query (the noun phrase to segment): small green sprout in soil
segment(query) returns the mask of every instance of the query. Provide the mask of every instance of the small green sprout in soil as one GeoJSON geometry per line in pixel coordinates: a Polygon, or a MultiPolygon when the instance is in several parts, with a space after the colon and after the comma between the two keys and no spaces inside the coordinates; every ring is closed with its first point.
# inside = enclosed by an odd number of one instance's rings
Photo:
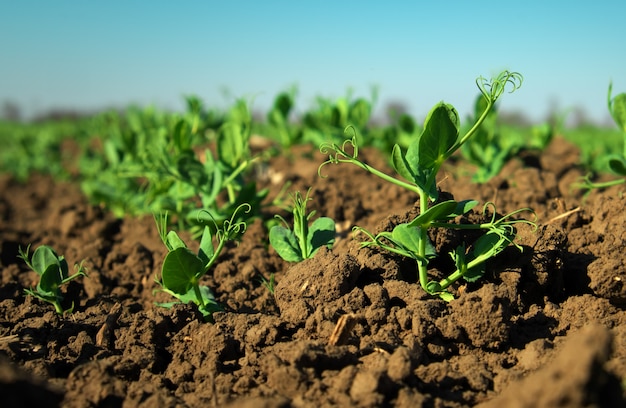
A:
{"type": "Polygon", "coordinates": [[[160,236],[168,251],[163,263],[160,279],[154,279],[161,286],[160,290],[178,299],[180,302],[158,303],[162,307],[170,307],[177,303],[195,303],[207,321],[211,320],[212,313],[222,310],[209,286],[199,284],[202,278],[216,262],[227,241],[234,240],[244,233],[247,226],[245,222],[236,221],[239,211],[248,212],[252,208],[247,204],[241,204],[233,213],[231,219],[223,221],[222,228],[214,224],[215,233],[206,225],[200,240],[199,249],[197,254],[191,251],[175,231],[169,231],[166,235],[167,221],[167,214],[155,217],[160,236]],[[213,237],[217,242],[217,247],[213,243],[213,237]]]}
{"type": "Polygon", "coordinates": [[[271,245],[282,258],[289,262],[298,262],[313,257],[318,250],[323,246],[332,247],[335,239],[335,223],[333,219],[326,217],[319,217],[309,225],[310,220],[314,216],[315,210],[307,214],[307,202],[311,200],[309,190],[304,198],[303,198],[299,191],[292,195],[293,206],[292,210],[293,216],[293,229],[290,229],[286,221],[278,215],[276,217],[280,219],[284,225],[276,225],[271,228],[269,234],[269,240],[271,245]]]}
{"type": "Polygon", "coordinates": [[[39,276],[39,281],[35,289],[24,289],[25,294],[32,296],[49,303],[53,305],[57,313],[61,315],[72,312],[74,308],[74,301],[68,309],[64,309],[62,305],[63,295],[61,291],[61,287],[80,276],[86,276],[85,269],[82,265],[75,265],[76,272],[70,276],[67,262],[63,256],[59,256],[51,247],[44,245],[38,247],[34,252],[31,259],[29,256],[30,245],[24,251],[19,247],[19,257],[25,261],[29,268],[36,272],[39,276]]]}
{"type": "Polygon", "coordinates": [[[477,224],[462,224],[453,222],[455,218],[466,214],[479,203],[474,200],[457,201],[453,200],[438,202],[439,195],[436,178],[441,166],[475,134],[506,87],[511,86],[511,93],[521,86],[522,77],[519,73],[505,71],[489,82],[481,76],[476,83],[486,102],[483,111],[469,130],[459,138],[460,122],[458,113],[453,106],[442,102],[435,105],[427,116],[421,135],[411,142],[406,152],[397,144],[392,151],[392,164],[401,179],[386,174],[370,166],[358,158],[359,147],[354,128],[347,128],[353,132],[352,138],[344,141],[341,146],[334,143],[326,143],[319,146],[322,153],[329,154],[329,160],[321,164],[319,171],[326,164],[351,163],[389,182],[416,193],[419,198],[420,214],[410,222],[397,225],[392,232],[385,231],[378,234],[373,234],[359,227],[355,227],[355,231],[364,233],[368,240],[361,243],[363,247],[379,247],[415,260],[418,267],[419,282],[424,290],[431,295],[437,295],[447,301],[454,299],[447,288],[461,278],[469,282],[477,280],[484,274],[486,261],[495,256],[515,240],[516,232],[515,223],[535,224],[529,221],[514,219],[518,214],[529,209],[521,209],[497,219],[495,204],[487,203],[483,208],[483,215],[487,218],[489,208],[493,214],[488,222],[477,224]],[[463,244],[450,253],[456,267],[455,271],[438,281],[430,279],[428,275],[428,263],[437,256],[428,235],[429,228],[444,228],[460,230],[472,229],[486,232],[468,248],[463,244]]]}
{"type": "Polygon", "coordinates": [[[275,294],[275,288],[276,284],[275,279],[275,274],[271,272],[269,279],[268,279],[261,275],[259,279],[260,283],[273,295],[275,294]]]}
{"type": "Polygon", "coordinates": [[[611,115],[623,136],[623,150],[621,154],[611,154],[606,157],[610,170],[615,174],[622,177],[622,178],[605,182],[595,183],[590,180],[589,176],[585,177],[582,182],[576,186],[586,189],[603,188],[626,183],[626,93],[621,93],[612,98],[612,83],[609,83],[608,94],[607,100],[608,108],[611,115]]]}

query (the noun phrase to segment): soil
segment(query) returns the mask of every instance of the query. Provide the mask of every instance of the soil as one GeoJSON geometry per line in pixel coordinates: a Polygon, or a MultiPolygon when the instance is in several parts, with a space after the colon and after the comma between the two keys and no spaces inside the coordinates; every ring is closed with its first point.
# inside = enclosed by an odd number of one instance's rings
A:
{"type": "MultiPolygon", "coordinates": [[[[3,406],[123,407],[325,407],[329,406],[460,407],[581,407],[626,405],[626,253],[626,200],[618,187],[585,195],[571,186],[582,174],[577,149],[558,137],[544,152],[525,152],[506,166],[498,177],[481,186],[469,183],[470,167],[459,160],[446,167],[438,187],[456,198],[495,202],[499,215],[527,206],[536,211],[538,230],[519,225],[517,241],[524,251],[511,246],[489,263],[484,277],[475,283],[454,286],[455,300],[449,303],[426,295],[417,282],[415,263],[378,249],[361,248],[350,229],[356,224],[377,233],[417,215],[416,197],[351,165],[327,165],[320,179],[316,170],[325,157],[307,147],[294,148],[291,154],[272,159],[268,171],[259,173],[259,184],[270,188],[272,198],[289,181],[291,191],[312,189],[310,208],[337,221],[338,238],[334,247],[298,264],[286,263],[267,245],[268,234],[261,219],[250,224],[240,243],[229,245],[206,280],[225,309],[208,324],[191,304],[164,309],[154,302],[172,300],[164,293],[153,293],[165,251],[152,217],[117,219],[102,208],[89,204],[76,186],[34,174],[25,186],[6,175],[0,176],[0,270],[0,386],[3,406]],[[24,295],[23,290],[36,285],[36,277],[16,255],[28,245],[51,244],[71,264],[83,260],[90,277],[71,282],[65,298],[77,300],[73,314],[59,317],[50,305],[24,295]],[[273,273],[277,282],[274,296],[260,281],[273,273]]],[[[436,230],[430,237],[441,254],[474,237],[436,230]]],[[[364,149],[361,153],[373,166],[389,170],[384,156],[364,149]]],[[[450,270],[450,261],[432,262],[430,273],[434,276],[450,270]]],[[[278,209],[268,207],[265,212],[269,219],[278,209]]],[[[479,210],[470,217],[483,217],[479,210]]]]}

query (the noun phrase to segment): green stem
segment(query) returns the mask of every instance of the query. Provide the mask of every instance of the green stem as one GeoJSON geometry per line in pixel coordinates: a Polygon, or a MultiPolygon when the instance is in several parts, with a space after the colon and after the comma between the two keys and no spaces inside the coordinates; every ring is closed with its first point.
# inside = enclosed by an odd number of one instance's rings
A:
{"type": "Polygon", "coordinates": [[[227,190],[229,203],[234,203],[235,199],[235,193],[232,184],[227,184],[226,186],[227,190]]]}
{"type": "Polygon", "coordinates": [[[466,264],[462,270],[458,269],[447,277],[440,280],[439,282],[441,289],[445,289],[455,282],[459,279],[463,277],[468,270],[481,264],[487,261],[491,257],[485,254],[481,254],[471,261],[466,264]]]}
{"type": "Polygon", "coordinates": [[[205,303],[201,293],[198,281],[197,279],[193,284],[193,287],[195,295],[199,305],[201,308],[205,306],[205,303]]]}
{"type": "Polygon", "coordinates": [[[398,186],[406,189],[415,193],[420,197],[424,196],[423,190],[417,186],[397,179],[362,162],[356,159],[340,159],[337,161],[347,163],[351,163],[359,167],[384,180],[392,183],[398,186]]]}
{"type": "Polygon", "coordinates": [[[64,311],[59,301],[55,301],[51,302],[54,305],[56,313],[62,316],[64,311]]]}
{"type": "Polygon", "coordinates": [[[494,227],[496,224],[492,222],[480,224],[457,224],[449,223],[431,222],[429,226],[433,227],[463,230],[489,229],[494,227]]]}
{"type": "MultiPolygon", "coordinates": [[[[202,273],[198,276],[198,279],[202,276],[208,272],[208,271],[216,261],[224,246],[228,238],[228,237],[224,235],[219,240],[218,245],[214,252],[212,257],[209,260],[203,269],[202,273]]],[[[226,234],[226,232],[223,233],[226,234]]]]}
{"type": "Polygon", "coordinates": [[[590,182],[587,184],[583,184],[583,187],[590,189],[599,188],[605,188],[621,184],[626,183],[626,179],[615,179],[617,180],[607,181],[608,182],[594,183],[590,182]]]}
{"type": "MultiPolygon", "coordinates": [[[[297,240],[299,244],[302,258],[305,259],[309,257],[309,252],[307,236],[308,238],[308,226],[306,216],[304,212],[302,213],[299,211],[293,215],[298,218],[297,225],[298,231],[295,232],[297,240]]],[[[300,211],[305,211],[304,204],[300,211]]],[[[294,219],[294,225],[296,222],[294,219]]]]}
{"type": "Polygon", "coordinates": [[[445,157],[444,161],[448,158],[464,144],[479,128],[482,124],[486,118],[490,111],[493,106],[493,101],[488,99],[488,103],[485,109],[479,118],[463,137],[451,148],[448,151],[445,157]]]}
{"type": "MultiPolygon", "coordinates": [[[[419,255],[423,261],[418,261],[418,271],[420,284],[423,289],[427,291],[427,286],[429,281],[428,276],[428,262],[426,259],[426,243],[428,239],[427,228],[420,228],[420,239],[418,249],[419,255]]],[[[424,214],[428,209],[428,196],[425,194],[420,194],[420,214],[424,214]]]]}
{"type": "Polygon", "coordinates": [[[462,277],[463,277],[464,273],[464,272],[460,271],[457,269],[456,271],[447,277],[440,280],[439,284],[440,284],[442,290],[444,290],[455,282],[462,277]]]}

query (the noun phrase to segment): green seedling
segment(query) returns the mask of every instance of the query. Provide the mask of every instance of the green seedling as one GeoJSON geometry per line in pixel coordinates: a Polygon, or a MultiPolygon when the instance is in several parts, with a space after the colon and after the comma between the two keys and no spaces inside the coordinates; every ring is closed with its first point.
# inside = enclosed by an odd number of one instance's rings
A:
{"type": "Polygon", "coordinates": [[[215,226],[215,235],[210,228],[205,226],[200,242],[198,253],[192,252],[174,230],[165,233],[167,226],[167,214],[156,217],[157,227],[162,240],[168,251],[163,263],[160,279],[158,277],[154,280],[161,286],[160,290],[178,299],[180,302],[158,303],[164,307],[170,307],[177,303],[187,303],[192,302],[196,304],[206,320],[211,320],[212,313],[222,310],[209,286],[199,284],[202,278],[211,268],[215,264],[227,241],[233,240],[240,236],[246,229],[246,223],[236,221],[238,211],[250,211],[250,205],[241,205],[234,212],[231,219],[224,221],[222,227],[215,226]],[[217,243],[215,247],[213,242],[214,238],[217,243]]]}
{"type": "Polygon", "coordinates": [[[513,219],[515,215],[527,209],[515,211],[499,219],[495,217],[495,204],[487,203],[482,210],[487,217],[487,210],[491,208],[494,214],[489,222],[478,224],[463,224],[454,222],[455,218],[466,214],[479,203],[474,200],[457,201],[453,200],[438,202],[439,193],[437,186],[436,177],[443,163],[465,144],[478,130],[495,103],[509,84],[512,92],[521,86],[523,76],[514,72],[505,71],[489,82],[481,76],[476,82],[486,102],[484,109],[473,125],[463,136],[459,136],[459,115],[453,106],[442,102],[435,105],[426,118],[423,130],[419,137],[413,140],[405,152],[398,144],[393,147],[391,161],[400,178],[388,175],[372,167],[358,158],[359,147],[354,129],[352,138],[344,141],[342,145],[327,143],[320,146],[322,153],[329,154],[329,160],[321,165],[319,171],[326,164],[351,163],[385,180],[415,193],[419,198],[420,214],[410,222],[397,225],[392,231],[373,234],[359,227],[355,227],[355,231],[363,232],[369,239],[361,243],[363,247],[376,246],[416,260],[418,268],[419,282],[427,293],[439,296],[448,302],[454,296],[446,289],[452,284],[462,278],[467,281],[474,281],[484,274],[485,262],[499,253],[515,240],[515,224],[523,222],[535,225],[531,221],[513,219]],[[438,255],[427,234],[430,228],[466,229],[485,230],[484,234],[468,249],[464,243],[450,253],[457,269],[446,277],[438,281],[430,279],[428,275],[428,263],[438,255]]]}
{"type": "Polygon", "coordinates": [[[275,278],[275,274],[271,272],[269,280],[262,276],[259,279],[260,283],[273,295],[275,294],[275,284],[276,286],[275,278]]]}
{"type": "Polygon", "coordinates": [[[86,276],[85,269],[82,264],[74,266],[76,271],[73,275],[69,275],[69,270],[67,262],[63,256],[59,256],[51,247],[44,245],[38,247],[34,252],[31,259],[29,256],[30,244],[25,251],[19,248],[19,257],[24,260],[29,267],[39,275],[39,281],[35,289],[24,289],[25,294],[32,296],[49,303],[53,305],[57,313],[61,315],[72,312],[74,307],[74,301],[68,310],[62,307],[63,295],[60,287],[81,276],[86,276]]]}
{"type": "Polygon", "coordinates": [[[314,216],[315,210],[307,214],[307,202],[311,200],[309,197],[310,189],[304,199],[299,191],[292,195],[293,205],[292,211],[293,215],[293,229],[290,229],[286,221],[281,216],[275,216],[282,221],[283,225],[275,225],[270,230],[269,236],[270,244],[283,259],[289,262],[298,262],[313,257],[318,250],[323,246],[332,247],[335,237],[335,222],[331,218],[325,217],[319,217],[309,225],[310,220],[314,216]]]}
{"type": "Polygon", "coordinates": [[[623,137],[623,150],[621,154],[613,154],[607,155],[606,159],[610,170],[615,174],[623,178],[600,183],[595,183],[591,181],[589,177],[584,178],[582,182],[577,186],[586,189],[603,188],[626,183],[626,93],[621,93],[612,98],[612,83],[609,84],[607,102],[609,111],[623,137]]]}

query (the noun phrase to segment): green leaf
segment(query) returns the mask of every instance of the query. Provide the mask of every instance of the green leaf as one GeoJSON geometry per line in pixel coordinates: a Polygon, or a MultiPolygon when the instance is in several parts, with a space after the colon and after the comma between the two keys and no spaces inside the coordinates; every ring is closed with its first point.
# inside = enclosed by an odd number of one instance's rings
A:
{"type": "Polygon", "coordinates": [[[179,247],[168,253],[165,258],[162,268],[162,283],[165,288],[178,295],[183,295],[187,293],[197,281],[197,274],[202,272],[204,265],[201,259],[188,249],[183,247],[179,247]]]}
{"type": "Polygon", "coordinates": [[[207,226],[205,226],[203,232],[200,243],[199,251],[198,256],[206,266],[210,260],[213,256],[215,250],[213,246],[213,238],[211,233],[211,229],[207,226]]]}
{"type": "Polygon", "coordinates": [[[449,215],[449,217],[454,218],[456,217],[467,213],[472,209],[478,204],[478,201],[474,200],[463,200],[459,202],[458,203],[457,207],[453,213],[449,215]]]}
{"type": "Polygon", "coordinates": [[[414,141],[407,150],[406,154],[403,154],[402,150],[399,145],[395,144],[392,153],[392,165],[399,175],[416,185],[426,192],[431,200],[436,200],[438,195],[436,184],[434,182],[429,184],[430,177],[434,169],[430,168],[420,167],[419,158],[417,153],[419,141],[414,141]]]}
{"type": "Polygon", "coordinates": [[[405,179],[410,182],[415,183],[416,177],[414,174],[410,165],[406,160],[401,148],[398,144],[395,144],[392,151],[392,164],[397,173],[405,179]]]}
{"type": "Polygon", "coordinates": [[[181,239],[175,231],[169,231],[166,236],[166,240],[165,244],[169,251],[172,251],[179,248],[185,248],[187,247],[183,240],[181,239]]]}
{"type": "Polygon", "coordinates": [[[269,236],[270,243],[276,251],[285,261],[292,262],[301,262],[304,258],[299,246],[294,232],[280,225],[276,225],[270,229],[269,236]]]}
{"type": "MultiPolygon", "coordinates": [[[[201,285],[200,288],[200,292],[205,303],[205,304],[212,303],[216,305],[217,305],[217,301],[214,294],[211,289],[207,286],[205,285],[201,285]]],[[[214,311],[220,310],[222,308],[218,308],[214,311]]]]}
{"type": "Polygon", "coordinates": [[[622,132],[626,133],[626,93],[620,93],[611,100],[610,107],[611,114],[615,122],[622,132]]]}
{"type": "Polygon", "coordinates": [[[174,130],[172,135],[172,139],[175,145],[179,152],[191,149],[192,146],[191,141],[191,135],[190,128],[187,122],[183,119],[179,119],[174,127],[174,130]]]}
{"type": "Polygon", "coordinates": [[[48,267],[41,275],[40,280],[37,286],[37,290],[40,294],[44,294],[54,296],[57,294],[59,286],[62,284],[63,278],[61,269],[60,265],[52,263],[48,267]]]}
{"type": "Polygon", "coordinates": [[[465,252],[466,248],[464,244],[463,244],[454,249],[456,250],[450,253],[450,254],[454,261],[457,269],[462,275],[463,279],[468,282],[473,282],[477,280],[484,275],[484,262],[471,268],[468,268],[468,263],[465,252]]]}
{"type": "Polygon", "coordinates": [[[366,99],[360,98],[354,101],[350,107],[349,114],[349,119],[350,123],[360,129],[364,128],[367,124],[370,118],[371,112],[371,105],[366,99]]]}
{"type": "Polygon", "coordinates": [[[218,131],[217,144],[218,157],[221,162],[232,168],[236,168],[244,159],[247,149],[248,132],[249,132],[248,126],[242,123],[231,121],[223,124],[218,131]]]}
{"type": "Polygon", "coordinates": [[[425,259],[420,254],[420,243],[422,239],[420,228],[404,223],[396,226],[393,230],[391,234],[387,233],[382,233],[378,235],[388,239],[396,245],[404,255],[417,261],[424,261],[435,256],[436,252],[434,247],[427,236],[425,238],[425,259]]]}
{"type": "Polygon", "coordinates": [[[290,112],[293,106],[294,102],[291,93],[283,92],[276,96],[271,113],[272,113],[275,117],[277,113],[279,116],[274,118],[274,120],[280,119],[280,124],[283,121],[288,119],[289,112],[290,112]]]}
{"type": "Polygon", "coordinates": [[[626,159],[620,156],[614,156],[609,159],[609,166],[611,170],[612,171],[617,174],[622,176],[626,176],[626,159]]]}
{"type": "Polygon", "coordinates": [[[205,151],[205,165],[204,163],[205,172],[209,177],[210,190],[208,194],[204,193],[201,193],[201,199],[204,207],[211,207],[215,204],[216,199],[223,187],[224,178],[224,174],[221,168],[217,164],[210,150],[205,151]]]}
{"type": "MultiPolygon", "coordinates": [[[[215,297],[213,293],[209,287],[205,285],[200,285],[199,288],[202,301],[205,305],[206,309],[211,303],[215,311],[221,310],[215,297]]],[[[183,294],[178,294],[171,292],[169,293],[176,297],[179,301],[185,304],[192,303],[200,306],[200,299],[196,298],[196,293],[193,287],[183,294]]]]}
{"type": "Polygon", "coordinates": [[[403,132],[409,134],[413,134],[415,131],[417,126],[415,121],[413,117],[405,113],[401,114],[398,120],[398,128],[403,132]]]}
{"type": "Polygon", "coordinates": [[[458,205],[457,201],[452,200],[448,200],[437,204],[433,206],[426,211],[422,214],[421,214],[408,224],[409,226],[425,228],[429,227],[430,223],[436,220],[442,220],[446,219],[457,209],[458,205]]]}
{"type": "Polygon", "coordinates": [[[391,235],[394,242],[401,244],[403,248],[407,249],[416,254],[419,254],[419,248],[421,240],[420,228],[406,223],[397,225],[393,230],[391,235]]]}
{"type": "Polygon", "coordinates": [[[456,109],[451,105],[441,102],[431,109],[426,119],[423,131],[419,140],[419,163],[422,168],[431,168],[439,165],[445,160],[447,151],[455,144],[458,137],[460,121],[456,109]]]}
{"type": "Polygon", "coordinates": [[[60,271],[61,267],[61,261],[64,257],[59,257],[55,251],[51,247],[44,245],[42,245],[37,248],[33,254],[31,261],[32,266],[35,272],[36,272],[40,275],[42,275],[47,271],[50,266],[55,265],[60,271]]]}
{"type": "Polygon", "coordinates": [[[313,256],[318,249],[323,246],[327,246],[330,247],[334,243],[336,233],[334,220],[328,217],[321,217],[317,219],[310,225],[307,238],[311,254],[305,254],[305,258],[309,258],[313,256]]]}
{"type": "Polygon", "coordinates": [[[198,160],[196,158],[193,152],[184,152],[178,159],[176,164],[178,172],[186,183],[188,183],[196,188],[198,188],[206,184],[208,180],[204,165],[198,160]]]}

